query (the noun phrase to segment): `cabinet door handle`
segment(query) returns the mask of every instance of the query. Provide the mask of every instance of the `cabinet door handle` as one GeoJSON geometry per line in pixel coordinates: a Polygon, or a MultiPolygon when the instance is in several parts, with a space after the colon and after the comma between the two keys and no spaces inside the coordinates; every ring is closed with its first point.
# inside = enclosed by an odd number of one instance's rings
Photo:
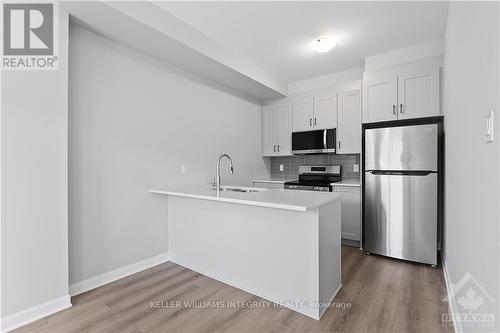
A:
{"type": "Polygon", "coordinates": [[[317,119],[315,116],[314,120],[314,124],[316,127],[317,123],[317,119]]]}
{"type": "Polygon", "coordinates": [[[312,126],[312,118],[310,118],[310,126],[312,126]]]}
{"type": "Polygon", "coordinates": [[[403,114],[404,113],[403,108],[403,104],[400,104],[400,113],[403,114]]]}
{"type": "Polygon", "coordinates": [[[395,115],[397,115],[396,106],[397,105],[393,105],[393,115],[397,116],[395,115]]]}
{"type": "Polygon", "coordinates": [[[341,141],[339,141],[339,151],[341,148],[341,141]]]}
{"type": "Polygon", "coordinates": [[[276,145],[273,145],[273,151],[276,152],[276,145]]]}
{"type": "Polygon", "coordinates": [[[277,151],[280,152],[280,146],[278,143],[277,147],[277,151]]]}

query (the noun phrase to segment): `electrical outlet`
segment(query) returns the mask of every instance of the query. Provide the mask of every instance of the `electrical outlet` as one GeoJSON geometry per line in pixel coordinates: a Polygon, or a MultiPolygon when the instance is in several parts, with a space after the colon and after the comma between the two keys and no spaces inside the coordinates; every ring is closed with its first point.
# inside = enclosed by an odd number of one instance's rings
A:
{"type": "Polygon", "coordinates": [[[284,166],[285,165],[281,164],[279,166],[279,171],[282,172],[284,171],[284,166]]]}
{"type": "Polygon", "coordinates": [[[181,167],[181,173],[183,174],[187,174],[188,172],[188,166],[187,164],[183,164],[181,167]]]}
{"type": "Polygon", "coordinates": [[[354,164],[353,168],[353,172],[359,172],[359,165],[358,164],[354,164]]]}

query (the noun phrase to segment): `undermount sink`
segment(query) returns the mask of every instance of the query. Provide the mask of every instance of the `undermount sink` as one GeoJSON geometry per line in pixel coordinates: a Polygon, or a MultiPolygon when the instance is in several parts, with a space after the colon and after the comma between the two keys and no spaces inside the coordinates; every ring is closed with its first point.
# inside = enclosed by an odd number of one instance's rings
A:
{"type": "Polygon", "coordinates": [[[220,191],[226,191],[239,192],[243,192],[247,193],[252,192],[257,192],[258,190],[249,189],[233,188],[221,188],[220,191]]]}
{"type": "MultiPolygon", "coordinates": [[[[248,193],[265,191],[268,189],[264,188],[242,187],[224,186],[220,188],[221,193],[222,192],[225,191],[229,192],[233,192],[248,193]]],[[[216,189],[217,188],[213,188],[214,192],[216,189]]]]}

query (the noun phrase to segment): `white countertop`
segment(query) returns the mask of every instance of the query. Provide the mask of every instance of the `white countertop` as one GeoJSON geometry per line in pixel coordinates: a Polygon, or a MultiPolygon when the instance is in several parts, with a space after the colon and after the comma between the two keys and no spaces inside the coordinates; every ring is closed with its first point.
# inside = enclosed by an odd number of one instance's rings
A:
{"type": "Polygon", "coordinates": [[[272,189],[262,189],[257,192],[245,193],[237,192],[221,191],[219,198],[214,190],[210,187],[204,186],[187,186],[178,188],[166,189],[150,189],[149,192],[152,193],[199,199],[225,202],[289,210],[298,211],[306,211],[320,206],[329,202],[340,198],[338,194],[331,192],[321,192],[294,190],[272,189]]]}
{"type": "Polygon", "coordinates": [[[360,180],[359,180],[353,179],[355,180],[343,180],[339,182],[331,183],[332,186],[348,186],[359,187],[360,185],[360,180]]]}
{"type": "Polygon", "coordinates": [[[258,179],[253,179],[252,182],[258,182],[269,183],[284,184],[285,182],[297,180],[295,179],[290,179],[272,178],[256,178],[258,179]]]}

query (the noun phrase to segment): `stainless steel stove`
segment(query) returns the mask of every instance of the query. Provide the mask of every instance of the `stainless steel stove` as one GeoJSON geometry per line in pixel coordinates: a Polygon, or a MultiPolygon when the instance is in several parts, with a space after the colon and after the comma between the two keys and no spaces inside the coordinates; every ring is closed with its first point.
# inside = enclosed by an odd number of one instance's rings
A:
{"type": "Polygon", "coordinates": [[[284,189],[318,191],[331,192],[332,188],[331,183],[337,182],[341,181],[341,166],[299,166],[299,179],[295,181],[284,182],[284,189]]]}

